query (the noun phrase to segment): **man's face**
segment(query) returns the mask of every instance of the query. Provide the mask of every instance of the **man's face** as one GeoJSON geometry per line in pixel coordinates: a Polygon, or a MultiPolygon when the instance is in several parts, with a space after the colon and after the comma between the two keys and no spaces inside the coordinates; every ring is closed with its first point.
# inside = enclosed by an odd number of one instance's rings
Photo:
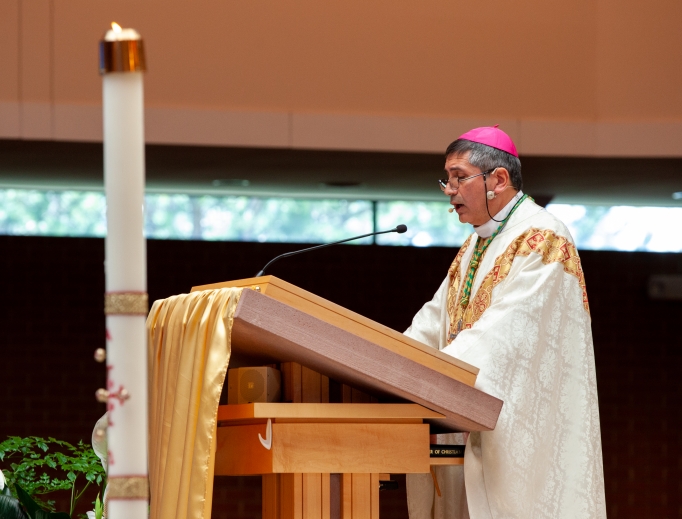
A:
{"type": "MultiPolygon", "coordinates": [[[[459,217],[460,222],[467,223],[477,226],[484,224],[490,219],[486,206],[486,189],[484,184],[483,175],[460,182],[457,189],[453,189],[448,185],[444,192],[449,198],[459,217]]],[[[468,162],[470,151],[462,155],[453,154],[447,157],[445,163],[445,172],[449,178],[457,177],[462,178],[480,174],[481,170],[468,162]]]]}

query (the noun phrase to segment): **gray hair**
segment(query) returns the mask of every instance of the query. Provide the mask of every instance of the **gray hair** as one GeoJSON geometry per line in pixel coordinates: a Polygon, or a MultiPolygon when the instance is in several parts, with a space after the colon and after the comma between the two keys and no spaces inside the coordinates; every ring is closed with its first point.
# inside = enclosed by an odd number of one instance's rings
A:
{"type": "Polygon", "coordinates": [[[504,167],[509,172],[511,185],[517,190],[521,190],[523,185],[521,170],[521,163],[519,158],[499,149],[483,144],[463,139],[457,139],[448,146],[445,154],[446,160],[451,154],[459,155],[463,155],[467,152],[471,152],[467,161],[473,166],[478,168],[482,171],[487,171],[499,167],[504,167]]]}

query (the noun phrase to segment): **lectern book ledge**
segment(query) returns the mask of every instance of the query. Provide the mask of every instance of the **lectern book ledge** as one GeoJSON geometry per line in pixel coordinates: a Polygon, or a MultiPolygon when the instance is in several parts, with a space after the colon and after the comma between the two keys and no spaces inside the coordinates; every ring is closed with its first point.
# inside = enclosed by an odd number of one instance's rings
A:
{"type": "Polygon", "coordinates": [[[463,465],[463,458],[429,458],[429,427],[421,421],[428,418],[443,418],[440,414],[415,404],[333,404],[311,403],[255,403],[219,406],[218,417],[219,422],[215,471],[215,475],[246,475],[290,473],[426,473],[432,465],[463,465]],[[270,448],[265,447],[261,439],[270,442],[270,448]]]}
{"type": "Polygon", "coordinates": [[[276,423],[271,425],[271,447],[267,450],[262,444],[259,437],[266,438],[267,428],[264,424],[218,427],[215,475],[260,475],[278,473],[423,473],[430,472],[429,444],[429,424],[335,423],[276,423]]]}
{"type": "Polygon", "coordinates": [[[383,346],[428,366],[443,374],[460,381],[470,386],[474,385],[479,369],[423,344],[383,325],[273,276],[257,277],[193,287],[191,292],[230,287],[243,287],[250,288],[331,324],[353,333],[360,335],[366,339],[375,341],[383,346]]]}
{"type": "Polygon", "coordinates": [[[320,422],[333,423],[348,423],[370,421],[375,423],[395,420],[405,424],[410,420],[415,420],[421,423],[423,419],[441,419],[446,417],[417,404],[368,404],[360,403],[356,404],[326,403],[251,403],[245,404],[219,406],[217,420],[220,425],[247,424],[263,423],[268,419],[278,422],[304,421],[308,423],[320,422]]]}
{"type": "MultiPolygon", "coordinates": [[[[473,387],[476,369],[469,366],[387,328],[323,300],[310,294],[308,300],[299,294],[308,294],[288,284],[292,292],[277,289],[285,283],[278,280],[273,284],[270,277],[239,282],[254,289],[243,291],[234,313],[231,340],[233,356],[247,357],[257,365],[286,362],[298,363],[331,379],[374,395],[420,404],[443,417],[424,417],[432,427],[432,433],[455,431],[493,430],[502,407],[502,401],[473,387]],[[271,291],[282,300],[272,296],[271,291]]],[[[219,288],[220,284],[198,288],[219,288]]]]}
{"type": "Polygon", "coordinates": [[[215,475],[245,475],[287,473],[423,473],[430,471],[429,447],[429,425],[421,423],[424,418],[438,418],[443,416],[416,404],[334,404],[312,403],[256,403],[250,404],[220,406],[218,414],[219,423],[215,475]],[[265,447],[261,438],[270,442],[270,448],[265,447]],[[265,423],[269,418],[270,426],[265,423]]]}

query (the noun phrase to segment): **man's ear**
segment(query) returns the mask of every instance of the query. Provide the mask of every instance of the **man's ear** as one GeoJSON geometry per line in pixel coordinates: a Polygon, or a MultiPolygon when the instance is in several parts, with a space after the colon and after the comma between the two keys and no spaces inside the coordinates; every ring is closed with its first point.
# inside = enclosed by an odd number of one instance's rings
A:
{"type": "Polygon", "coordinates": [[[496,177],[497,183],[494,189],[495,194],[499,194],[511,186],[511,181],[509,173],[504,167],[497,167],[494,173],[496,177]]]}

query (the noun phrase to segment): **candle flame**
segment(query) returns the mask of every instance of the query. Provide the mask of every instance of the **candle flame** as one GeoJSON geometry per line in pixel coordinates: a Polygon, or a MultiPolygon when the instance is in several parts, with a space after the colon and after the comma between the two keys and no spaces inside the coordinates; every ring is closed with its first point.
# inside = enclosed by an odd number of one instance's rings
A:
{"type": "Polygon", "coordinates": [[[115,22],[114,22],[111,23],[112,29],[115,33],[120,33],[122,30],[120,25],[115,22]]]}

